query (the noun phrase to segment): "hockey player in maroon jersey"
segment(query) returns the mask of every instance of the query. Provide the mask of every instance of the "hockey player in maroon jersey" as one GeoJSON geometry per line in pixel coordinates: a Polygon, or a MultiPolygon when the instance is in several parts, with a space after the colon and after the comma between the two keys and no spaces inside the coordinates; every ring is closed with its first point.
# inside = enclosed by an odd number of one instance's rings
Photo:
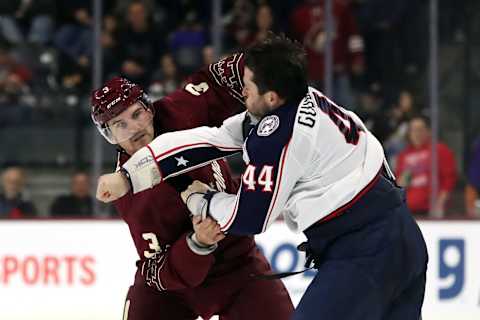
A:
{"type": "Polygon", "coordinates": [[[233,234],[257,234],[263,232],[281,215],[291,231],[303,232],[308,240],[299,247],[307,253],[307,266],[311,261],[318,271],[303,295],[291,319],[296,320],[387,320],[421,319],[421,311],[424,299],[428,256],[427,248],[421,232],[406,205],[404,193],[396,184],[386,161],[382,146],[355,113],[339,106],[319,91],[307,85],[305,51],[299,44],[282,35],[271,33],[265,39],[246,50],[243,83],[247,111],[227,118],[220,128],[202,127],[162,134],[130,157],[119,172],[103,176],[98,180],[97,199],[107,202],[119,198],[127,192],[139,193],[180,174],[235,152],[243,151],[243,158],[247,166],[236,194],[212,191],[209,186],[197,180],[181,195],[193,215],[213,218],[221,225],[221,230],[233,234]],[[245,124],[253,119],[257,117],[257,124],[245,135],[245,124]],[[179,158],[190,159],[189,163],[179,168],[172,164],[179,158]]]}
{"type": "MultiPolygon", "coordinates": [[[[173,179],[171,183],[163,183],[138,194],[129,193],[114,202],[118,212],[128,225],[139,256],[134,283],[129,290],[125,304],[124,319],[133,320],[159,319],[180,320],[195,319],[200,316],[207,320],[216,313],[222,320],[243,319],[289,319],[293,311],[293,306],[286,290],[280,280],[271,281],[257,280],[251,275],[271,272],[269,264],[256,247],[252,236],[225,236],[220,231],[218,224],[211,219],[193,221],[193,229],[189,214],[178,193],[194,180],[206,181],[213,189],[234,193],[237,189],[225,161],[220,160],[173,179]]],[[[208,67],[190,77],[185,87],[155,102],[151,103],[141,87],[123,78],[113,78],[92,93],[91,100],[93,121],[101,133],[110,143],[118,145],[118,169],[136,151],[149,143],[160,133],[202,126],[215,126],[244,107],[241,99],[243,64],[242,55],[234,55],[208,67]]],[[[172,165],[179,167],[186,166],[187,159],[180,157],[172,165]]]]}

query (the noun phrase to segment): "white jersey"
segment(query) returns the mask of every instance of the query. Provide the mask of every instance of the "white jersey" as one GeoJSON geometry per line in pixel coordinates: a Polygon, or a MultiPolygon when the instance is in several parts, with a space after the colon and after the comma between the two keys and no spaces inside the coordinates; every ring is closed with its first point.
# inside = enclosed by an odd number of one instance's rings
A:
{"type": "Polygon", "coordinates": [[[124,166],[130,175],[135,193],[171,177],[193,169],[206,163],[239,151],[243,151],[243,158],[247,166],[237,194],[216,193],[210,201],[209,212],[221,225],[222,230],[245,234],[254,234],[262,232],[281,214],[291,230],[302,231],[318,221],[331,218],[340,210],[352,203],[377,176],[382,167],[384,156],[381,144],[365,127],[357,115],[338,106],[317,90],[309,87],[309,92],[299,105],[284,105],[265,116],[249,131],[248,136],[244,140],[245,112],[227,119],[220,128],[199,127],[194,129],[163,134],[135,154],[124,166]]]}

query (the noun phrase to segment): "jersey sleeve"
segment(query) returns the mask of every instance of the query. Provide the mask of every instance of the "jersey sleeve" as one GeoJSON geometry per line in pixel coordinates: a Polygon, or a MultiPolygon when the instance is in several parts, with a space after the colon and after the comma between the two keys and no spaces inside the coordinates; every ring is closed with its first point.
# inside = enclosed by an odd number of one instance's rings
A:
{"type": "Polygon", "coordinates": [[[171,290],[178,290],[197,286],[203,282],[216,259],[213,254],[200,255],[192,251],[187,244],[188,233],[185,233],[171,246],[164,250],[162,255],[156,258],[156,271],[158,274],[157,278],[156,288],[162,291],[171,290]]]}
{"type": "Polygon", "coordinates": [[[228,90],[229,94],[236,99],[241,103],[244,104],[242,92],[243,88],[243,79],[242,81],[244,70],[244,57],[243,53],[238,53],[233,55],[225,57],[219,61],[208,66],[208,77],[214,81],[219,86],[224,88],[228,90]]]}
{"type": "Polygon", "coordinates": [[[221,124],[225,118],[241,111],[245,110],[245,104],[242,93],[243,89],[244,58],[242,53],[238,53],[227,57],[215,63],[211,64],[197,75],[192,76],[192,83],[197,76],[207,79],[207,83],[211,86],[213,94],[208,97],[210,106],[208,114],[209,116],[209,126],[217,126],[221,124]]]}
{"type": "Polygon", "coordinates": [[[167,179],[195,169],[213,161],[242,151],[243,141],[243,124],[246,115],[246,111],[225,120],[222,126],[218,128],[210,127],[201,127],[187,130],[165,133],[155,138],[151,143],[137,151],[121,166],[129,173],[134,193],[148,189],[167,179]]]}
{"type": "Polygon", "coordinates": [[[184,86],[160,100],[157,106],[159,115],[158,119],[164,131],[175,131],[188,129],[201,126],[220,126],[225,119],[245,110],[244,102],[242,96],[243,54],[237,54],[225,58],[198,71],[187,78],[184,86]]]}

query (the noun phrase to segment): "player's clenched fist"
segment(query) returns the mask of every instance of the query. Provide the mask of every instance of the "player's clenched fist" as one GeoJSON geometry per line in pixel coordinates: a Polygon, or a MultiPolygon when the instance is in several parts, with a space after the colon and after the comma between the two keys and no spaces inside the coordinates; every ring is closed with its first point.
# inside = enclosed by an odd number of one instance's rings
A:
{"type": "Polygon", "coordinates": [[[195,193],[198,193],[205,194],[207,191],[212,190],[208,185],[201,182],[197,180],[196,179],[193,183],[188,186],[186,190],[185,190],[181,193],[181,197],[184,203],[186,203],[189,196],[195,193]]]}
{"type": "Polygon", "coordinates": [[[221,240],[225,238],[225,236],[221,230],[219,225],[216,221],[209,217],[203,220],[198,216],[194,216],[192,220],[193,226],[195,233],[196,240],[197,240],[199,245],[205,246],[209,246],[215,244],[221,240]]]}
{"type": "Polygon", "coordinates": [[[207,213],[208,202],[204,197],[206,193],[213,190],[208,185],[196,180],[191,184],[189,185],[187,189],[181,192],[181,197],[183,201],[187,206],[192,215],[197,216],[201,216],[203,220],[207,216],[208,212],[207,213]]]}
{"type": "Polygon", "coordinates": [[[119,172],[114,173],[106,174],[99,177],[97,187],[96,198],[101,201],[106,203],[111,202],[120,198],[126,194],[129,190],[130,186],[127,179],[123,174],[119,172]]]}

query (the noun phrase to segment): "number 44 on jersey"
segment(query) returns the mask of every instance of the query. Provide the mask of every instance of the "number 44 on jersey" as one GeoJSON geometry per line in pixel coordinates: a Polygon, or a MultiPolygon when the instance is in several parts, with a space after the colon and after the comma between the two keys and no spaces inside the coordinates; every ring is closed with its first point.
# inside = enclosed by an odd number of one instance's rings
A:
{"type": "Polygon", "coordinates": [[[243,184],[246,186],[246,190],[253,191],[257,191],[257,186],[264,192],[272,192],[274,183],[272,179],[273,175],[273,166],[265,165],[257,171],[257,167],[252,165],[248,165],[243,175],[242,180],[243,184]]]}

